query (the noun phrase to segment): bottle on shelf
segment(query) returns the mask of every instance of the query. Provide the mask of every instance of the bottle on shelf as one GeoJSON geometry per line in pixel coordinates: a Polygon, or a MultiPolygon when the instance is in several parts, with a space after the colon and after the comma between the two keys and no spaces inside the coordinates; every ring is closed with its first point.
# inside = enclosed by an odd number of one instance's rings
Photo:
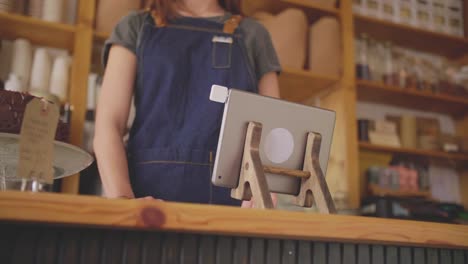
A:
{"type": "Polygon", "coordinates": [[[367,54],[370,75],[370,79],[373,81],[381,82],[383,77],[384,70],[383,68],[382,57],[383,49],[382,44],[372,39],[369,39],[368,46],[368,56],[367,54]]]}
{"type": "Polygon", "coordinates": [[[368,60],[368,51],[369,39],[367,35],[365,34],[361,34],[359,41],[357,43],[357,63],[356,70],[357,76],[359,79],[366,80],[370,80],[370,72],[368,60]]]}
{"type": "Polygon", "coordinates": [[[399,48],[395,47],[393,51],[396,79],[396,86],[400,88],[406,88],[407,84],[406,84],[408,76],[408,71],[407,67],[408,63],[404,54],[404,50],[403,50],[399,48]]]}
{"type": "Polygon", "coordinates": [[[393,56],[393,47],[391,43],[389,42],[385,42],[383,50],[383,60],[384,64],[383,77],[383,82],[388,85],[394,86],[398,85],[397,76],[397,74],[395,70],[393,56]]]}

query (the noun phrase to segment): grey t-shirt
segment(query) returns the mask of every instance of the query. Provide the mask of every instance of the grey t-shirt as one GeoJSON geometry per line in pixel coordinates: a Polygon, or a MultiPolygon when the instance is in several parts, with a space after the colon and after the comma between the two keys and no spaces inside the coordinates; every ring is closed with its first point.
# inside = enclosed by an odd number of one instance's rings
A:
{"type": "MultiPolygon", "coordinates": [[[[248,55],[249,62],[255,73],[258,82],[264,74],[271,72],[280,72],[281,68],[268,31],[260,23],[250,18],[244,18],[240,23],[239,28],[242,32],[244,42],[248,55]]],[[[120,45],[126,48],[136,54],[137,42],[143,25],[146,19],[151,17],[149,12],[135,11],[122,18],[113,31],[110,37],[105,43],[103,53],[103,62],[106,64],[110,48],[114,44],[120,45]]],[[[207,19],[221,23],[223,23],[233,15],[226,13],[226,16],[206,18],[207,19]]]]}

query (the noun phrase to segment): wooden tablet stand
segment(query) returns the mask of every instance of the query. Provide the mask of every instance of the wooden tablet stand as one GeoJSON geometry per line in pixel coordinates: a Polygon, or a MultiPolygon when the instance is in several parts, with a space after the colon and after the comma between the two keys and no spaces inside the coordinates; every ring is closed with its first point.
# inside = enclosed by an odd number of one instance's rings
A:
{"type": "Polygon", "coordinates": [[[310,132],[308,135],[303,170],[293,170],[282,168],[263,166],[260,157],[259,148],[262,130],[262,124],[255,122],[249,122],[245,141],[243,158],[238,187],[231,190],[231,196],[236,199],[243,200],[250,200],[253,196],[254,203],[256,208],[273,208],[273,205],[266,179],[265,173],[272,173],[301,178],[301,182],[300,191],[296,198],[295,204],[304,207],[311,207],[315,200],[316,205],[321,213],[330,214],[337,213],[330,193],[319,163],[319,155],[321,142],[321,138],[320,134],[310,132]]]}

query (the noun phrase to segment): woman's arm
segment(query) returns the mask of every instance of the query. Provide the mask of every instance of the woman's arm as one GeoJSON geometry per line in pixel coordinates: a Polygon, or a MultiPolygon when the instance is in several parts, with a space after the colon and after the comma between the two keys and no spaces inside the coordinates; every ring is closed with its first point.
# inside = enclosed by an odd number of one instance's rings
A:
{"type": "MultiPolygon", "coordinates": [[[[262,95],[278,98],[280,98],[280,94],[278,81],[277,74],[276,72],[271,72],[266,74],[260,79],[259,84],[259,94],[262,95]]],[[[243,201],[242,203],[242,207],[245,208],[252,208],[254,203],[256,203],[252,200],[248,201],[243,201]]],[[[277,202],[277,198],[276,194],[272,193],[271,195],[274,206],[276,207],[277,202]]]]}
{"type": "Polygon", "coordinates": [[[123,139],[126,129],[136,72],[136,57],[132,52],[121,46],[113,45],[110,51],[107,65],[97,107],[94,147],[98,163],[99,170],[104,189],[105,196],[111,198],[125,197],[130,198],[135,198],[129,181],[128,164],[123,139]]]}
{"type": "Polygon", "coordinates": [[[262,76],[262,77],[259,82],[259,94],[262,95],[278,98],[280,98],[280,93],[278,80],[277,73],[275,72],[269,72],[262,76]]]}

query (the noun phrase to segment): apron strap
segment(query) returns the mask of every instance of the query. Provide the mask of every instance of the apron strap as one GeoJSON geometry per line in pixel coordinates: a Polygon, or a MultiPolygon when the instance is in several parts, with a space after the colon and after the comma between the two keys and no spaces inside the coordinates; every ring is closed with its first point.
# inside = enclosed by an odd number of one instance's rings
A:
{"type": "Polygon", "coordinates": [[[224,23],[224,25],[223,32],[227,34],[233,34],[239,25],[242,19],[242,16],[240,15],[234,15],[224,23]]]}
{"type": "Polygon", "coordinates": [[[156,10],[153,10],[149,8],[147,8],[144,10],[150,12],[151,15],[153,19],[156,26],[158,27],[162,27],[166,26],[166,24],[163,20],[159,15],[156,10]]]}

